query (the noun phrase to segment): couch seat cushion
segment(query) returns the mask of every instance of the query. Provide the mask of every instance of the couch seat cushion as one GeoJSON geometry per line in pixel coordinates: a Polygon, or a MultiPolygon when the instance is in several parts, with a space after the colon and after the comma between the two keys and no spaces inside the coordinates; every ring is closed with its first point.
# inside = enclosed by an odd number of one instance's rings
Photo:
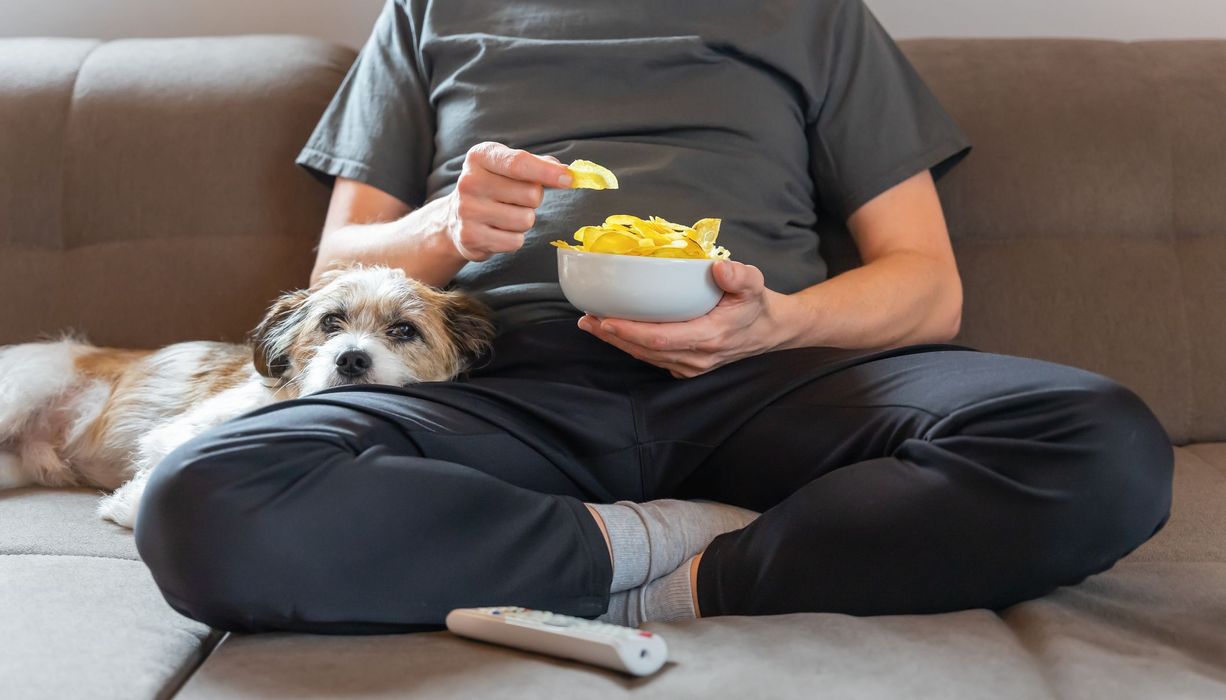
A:
{"type": "Polygon", "coordinates": [[[143,563],[137,557],[130,531],[101,520],[93,512],[100,494],[89,490],[19,489],[0,493],[0,648],[0,696],[7,698],[164,698],[180,684],[221,635],[173,611],[162,598],[143,563]]]}
{"type": "Polygon", "coordinates": [[[92,514],[101,496],[101,492],[89,489],[70,489],[66,490],[27,488],[0,492],[0,554],[76,555],[134,560],[139,560],[131,531],[92,514]]]}

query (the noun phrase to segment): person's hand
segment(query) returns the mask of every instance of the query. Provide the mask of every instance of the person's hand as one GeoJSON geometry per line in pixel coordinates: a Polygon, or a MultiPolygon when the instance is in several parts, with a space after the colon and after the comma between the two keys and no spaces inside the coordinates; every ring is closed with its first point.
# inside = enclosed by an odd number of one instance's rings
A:
{"type": "Polygon", "coordinates": [[[763,273],[756,267],[732,261],[716,261],[712,270],[714,278],[724,294],[717,306],[705,315],[689,321],[673,323],[655,323],[606,318],[602,320],[587,314],[579,320],[579,327],[636,358],[667,370],[676,378],[691,378],[723,365],[781,347],[786,339],[780,316],[788,297],[765,288],[763,273]]]}
{"type": "Polygon", "coordinates": [[[539,156],[494,142],[485,142],[469,148],[456,187],[448,196],[446,231],[449,238],[463,259],[476,262],[485,260],[496,254],[516,251],[524,244],[524,234],[535,224],[535,210],[542,203],[544,187],[568,187],[571,181],[569,170],[555,158],[539,156]]]}

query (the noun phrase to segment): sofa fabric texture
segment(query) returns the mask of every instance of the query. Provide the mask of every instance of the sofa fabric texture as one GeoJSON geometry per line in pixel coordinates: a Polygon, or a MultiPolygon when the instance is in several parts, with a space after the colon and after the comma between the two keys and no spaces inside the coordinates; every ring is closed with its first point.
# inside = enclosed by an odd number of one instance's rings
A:
{"type": "Polygon", "coordinates": [[[146,567],[138,558],[130,531],[98,519],[94,512],[99,494],[91,490],[20,489],[0,492],[0,658],[0,698],[155,698],[182,684],[222,635],[173,611],[161,597],[146,567]]]}
{"type": "MultiPolygon", "coordinates": [[[[977,148],[939,184],[966,289],[962,343],[986,350],[1037,357],[1101,372],[1136,390],[1153,408],[1178,448],[1172,520],[1157,537],[1104,574],[1008,610],[875,618],[822,615],[712,619],[655,626],[669,641],[674,662],[654,678],[632,680],[580,665],[456,639],[444,633],[353,638],[288,635],[231,636],[197,669],[220,635],[169,610],[137,558],[129,532],[95,518],[96,492],[32,489],[0,492],[0,694],[6,697],[165,697],[182,686],[182,697],[514,697],[559,695],[669,697],[762,696],[1084,698],[1226,698],[1226,311],[1226,41],[1128,43],[1060,40],[927,40],[901,42],[916,67],[977,148]]],[[[306,282],[329,191],[292,162],[353,59],[353,51],[294,36],[103,41],[46,39],[0,41],[0,345],[74,329],[100,344],[148,348],[186,339],[240,340],[278,292],[306,282]]],[[[827,218],[820,224],[823,252],[835,273],[856,263],[854,250],[843,226],[827,218]]]]}
{"type": "Polygon", "coordinates": [[[72,328],[103,345],[153,347],[188,338],[241,341],[279,291],[300,287],[307,278],[328,197],[327,190],[292,162],[352,59],[352,51],[293,36],[239,38],[130,40],[109,42],[20,39],[0,41],[0,271],[6,302],[0,309],[0,343],[19,342],[72,328]]]}
{"type": "Polygon", "coordinates": [[[1131,387],[1148,402],[1177,444],[1226,438],[1226,316],[1221,305],[1226,296],[1226,133],[1220,116],[1226,113],[1226,41],[1203,41],[1131,43],[1057,40],[921,40],[901,44],[915,66],[976,146],[971,155],[938,183],[964,284],[964,317],[959,342],[988,351],[1030,356],[1099,371],[1131,387]]]}

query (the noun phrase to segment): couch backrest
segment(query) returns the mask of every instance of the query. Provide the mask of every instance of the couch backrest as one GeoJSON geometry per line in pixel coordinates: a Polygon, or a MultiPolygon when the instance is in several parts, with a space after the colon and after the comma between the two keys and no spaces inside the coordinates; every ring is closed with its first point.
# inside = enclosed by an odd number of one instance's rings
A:
{"type": "Polygon", "coordinates": [[[129,40],[104,43],[83,40],[21,39],[0,41],[0,343],[20,341],[72,328],[100,344],[149,347],[190,338],[243,339],[278,292],[299,287],[308,277],[328,195],[327,189],[292,163],[353,58],[353,51],[298,37],[255,36],[232,38],[129,40]]]}
{"type": "MultiPolygon", "coordinates": [[[[904,50],[976,144],[974,153],[939,184],[967,291],[961,342],[987,350],[1033,356],[1100,371],[1131,386],[1151,404],[1177,442],[1226,438],[1226,117],[1226,42],[1123,43],[1057,40],[928,40],[903,42],[904,50]]],[[[0,343],[20,341],[72,326],[102,344],[152,346],[188,338],[241,339],[278,291],[301,285],[308,273],[328,191],[291,163],[354,55],[347,50],[292,36],[126,41],[0,40],[0,343]]],[[[825,222],[823,244],[836,270],[853,263],[855,252],[840,225],[825,222]]]]}
{"type": "MultiPolygon", "coordinates": [[[[1175,441],[1226,440],[1226,41],[1128,43],[1066,40],[923,40],[903,42],[905,52],[975,144],[975,151],[939,184],[964,283],[964,320],[959,342],[987,350],[1036,357],[1098,371],[1127,384],[1149,402],[1175,441]]],[[[845,231],[831,224],[823,242],[842,270],[854,260],[845,231]]]]}

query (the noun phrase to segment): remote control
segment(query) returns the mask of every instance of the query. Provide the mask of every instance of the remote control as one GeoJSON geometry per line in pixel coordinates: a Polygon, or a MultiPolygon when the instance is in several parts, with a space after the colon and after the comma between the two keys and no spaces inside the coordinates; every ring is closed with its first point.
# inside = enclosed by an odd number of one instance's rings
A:
{"type": "Polygon", "coordinates": [[[516,607],[459,608],[450,612],[446,619],[446,626],[453,634],[544,654],[571,659],[637,676],[646,676],[658,670],[667,659],[667,645],[661,637],[651,632],[548,612],[516,607]]]}

